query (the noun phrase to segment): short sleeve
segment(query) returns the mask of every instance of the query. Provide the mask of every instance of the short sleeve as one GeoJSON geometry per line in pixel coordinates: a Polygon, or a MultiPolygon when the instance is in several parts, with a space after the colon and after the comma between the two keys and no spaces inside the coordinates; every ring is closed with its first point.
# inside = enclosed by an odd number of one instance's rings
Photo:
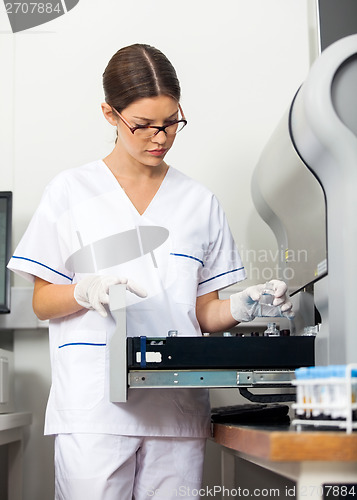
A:
{"type": "Polygon", "coordinates": [[[61,237],[58,232],[58,227],[57,222],[61,214],[65,209],[66,205],[65,200],[65,193],[57,183],[52,182],[45,190],[41,200],[40,204],[32,218],[26,231],[19,243],[8,265],[9,269],[30,281],[34,281],[35,277],[38,277],[49,282],[57,284],[71,284],[73,277],[73,273],[68,271],[65,267],[61,249],[62,249],[61,237]]]}
{"type": "Polygon", "coordinates": [[[200,273],[197,296],[200,296],[226,287],[243,280],[246,279],[246,273],[237,247],[235,243],[225,214],[217,199],[213,195],[211,206],[209,225],[210,239],[209,246],[200,273]]]}

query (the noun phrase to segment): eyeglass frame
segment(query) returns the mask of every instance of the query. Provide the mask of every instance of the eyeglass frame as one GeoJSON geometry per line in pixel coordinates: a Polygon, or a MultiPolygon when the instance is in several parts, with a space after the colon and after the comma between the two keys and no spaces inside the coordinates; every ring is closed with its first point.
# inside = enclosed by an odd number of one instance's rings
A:
{"type": "MultiPolygon", "coordinates": [[[[152,125],[138,126],[132,127],[127,121],[114,107],[110,105],[111,108],[118,116],[129,129],[134,136],[136,130],[141,129],[150,129],[148,128],[156,129],[156,132],[151,136],[147,137],[148,139],[154,137],[160,133],[162,130],[166,135],[167,136],[168,134],[165,129],[171,126],[176,123],[184,123],[184,124],[181,130],[187,125],[187,121],[183,112],[181,105],[178,102],[178,107],[182,117],[180,120],[176,120],[168,125],[162,126],[150,126],[152,125]]],[[[176,133],[174,134],[169,134],[172,135],[176,135],[176,133]]]]}

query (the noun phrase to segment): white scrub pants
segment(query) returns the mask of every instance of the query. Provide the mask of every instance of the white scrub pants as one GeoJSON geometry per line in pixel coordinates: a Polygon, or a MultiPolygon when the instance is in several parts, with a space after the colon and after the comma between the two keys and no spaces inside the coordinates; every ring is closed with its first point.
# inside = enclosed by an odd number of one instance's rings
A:
{"type": "Polygon", "coordinates": [[[179,498],[190,499],[199,498],[202,474],[205,444],[205,438],[136,437],[99,434],[62,434],[55,437],[55,500],[137,500],[160,499],[171,500],[179,498]]]}

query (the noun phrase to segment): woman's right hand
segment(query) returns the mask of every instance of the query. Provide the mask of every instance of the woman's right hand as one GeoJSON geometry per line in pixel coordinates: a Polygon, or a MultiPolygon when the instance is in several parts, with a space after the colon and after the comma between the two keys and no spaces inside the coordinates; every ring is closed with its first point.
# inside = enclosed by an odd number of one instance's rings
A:
{"type": "Polygon", "coordinates": [[[74,288],[74,298],[78,304],[88,309],[94,309],[103,317],[107,317],[107,312],[104,306],[109,304],[109,290],[110,286],[118,284],[125,284],[127,290],[135,294],[140,297],[144,298],[147,296],[147,292],[131,280],[114,276],[107,275],[101,276],[93,275],[95,276],[89,276],[80,281],[74,288]]]}
{"type": "Polygon", "coordinates": [[[113,276],[98,276],[94,275],[85,278],[77,284],[54,284],[46,281],[38,277],[35,278],[33,297],[33,309],[37,317],[41,320],[55,319],[65,317],[80,311],[84,307],[88,309],[94,309],[104,317],[108,315],[104,305],[108,304],[109,300],[109,286],[116,284],[126,284],[126,288],[140,297],[147,297],[147,292],[126,278],[120,278],[113,276]]]}

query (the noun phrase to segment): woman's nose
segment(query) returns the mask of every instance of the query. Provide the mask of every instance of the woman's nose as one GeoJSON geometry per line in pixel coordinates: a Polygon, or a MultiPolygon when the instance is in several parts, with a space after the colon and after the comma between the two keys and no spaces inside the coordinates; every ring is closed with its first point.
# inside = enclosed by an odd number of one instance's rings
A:
{"type": "Polygon", "coordinates": [[[167,135],[166,135],[165,131],[161,130],[163,131],[159,131],[152,139],[152,141],[160,144],[164,144],[165,143],[167,139],[167,135]]]}

